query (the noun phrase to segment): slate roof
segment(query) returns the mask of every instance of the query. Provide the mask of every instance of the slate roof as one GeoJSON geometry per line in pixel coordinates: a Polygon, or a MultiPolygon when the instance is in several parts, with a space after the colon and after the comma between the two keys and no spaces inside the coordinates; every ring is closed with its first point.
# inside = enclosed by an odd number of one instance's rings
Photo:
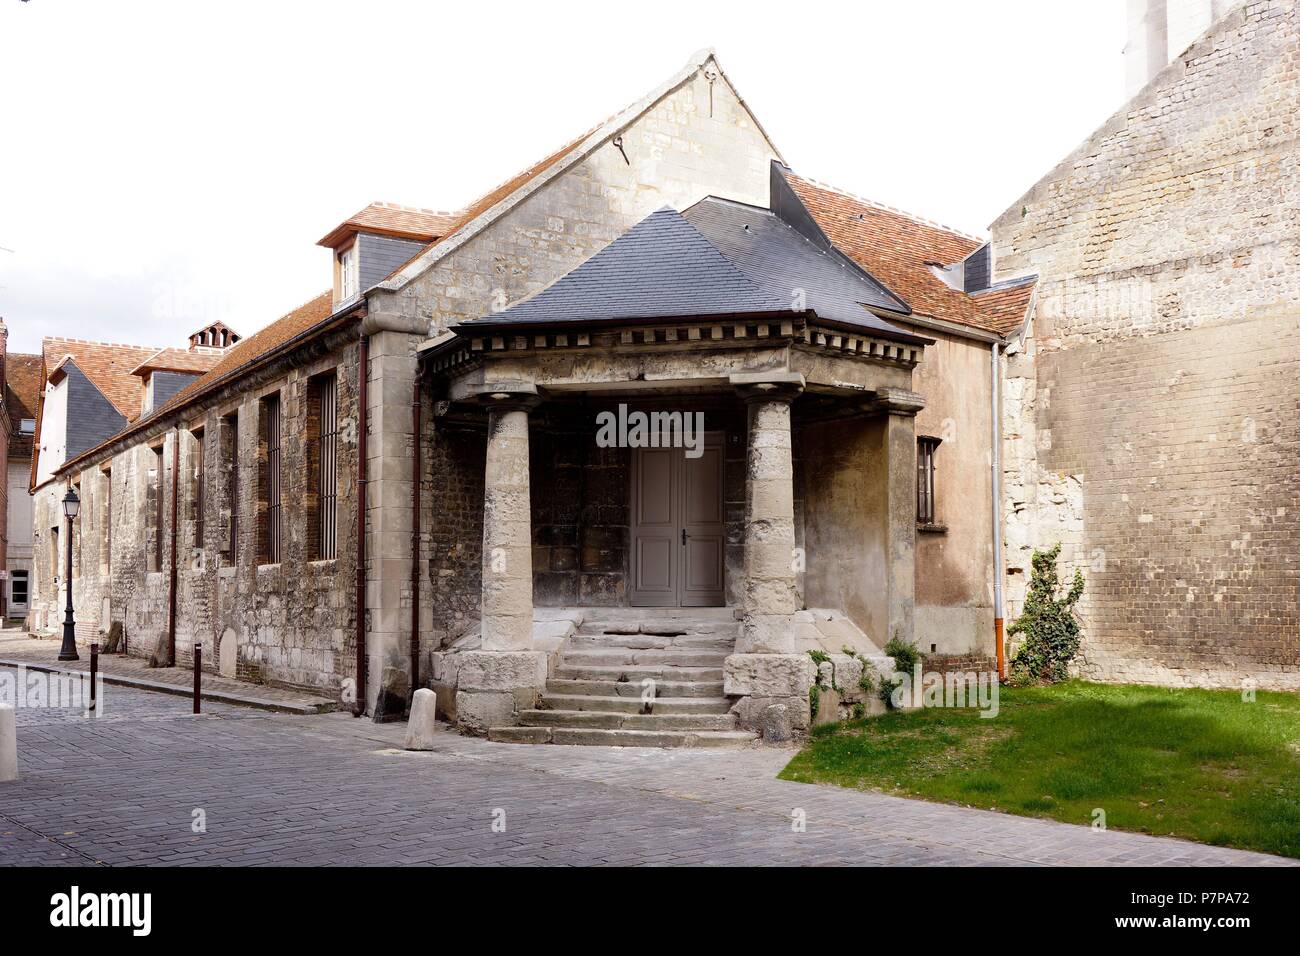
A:
{"type": "Polygon", "coordinates": [[[785,176],[793,190],[834,245],[907,302],[916,314],[965,325],[985,331],[998,331],[995,323],[974,297],[952,288],[932,271],[928,263],[954,264],[984,244],[982,240],[868,201],[786,172],[785,176]]]}
{"type": "Polygon", "coordinates": [[[779,297],[755,283],[677,211],[666,206],[642,220],[595,255],[545,289],[503,311],[469,323],[461,323],[458,328],[527,324],[606,323],[673,317],[739,315],[790,312],[788,297],[779,297]]]}
{"type": "Polygon", "coordinates": [[[803,290],[804,306],[827,322],[869,330],[892,338],[917,339],[914,335],[872,314],[870,307],[905,313],[908,305],[837,250],[819,247],[770,210],[710,196],[687,210],[684,216],[707,240],[761,288],[791,306],[797,289],[803,290]]]}

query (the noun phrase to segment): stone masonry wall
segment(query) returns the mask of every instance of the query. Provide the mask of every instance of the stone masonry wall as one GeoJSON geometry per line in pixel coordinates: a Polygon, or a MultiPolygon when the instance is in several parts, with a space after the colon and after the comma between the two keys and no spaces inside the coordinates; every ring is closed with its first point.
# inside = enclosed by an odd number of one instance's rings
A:
{"type": "MultiPolygon", "coordinates": [[[[80,636],[88,629],[105,636],[118,625],[132,657],[165,657],[170,569],[173,448],[180,441],[177,514],[177,663],[188,666],[194,643],[203,643],[205,670],[342,696],[355,671],[355,471],[357,428],[357,352],[354,333],[305,346],[293,359],[260,371],[133,439],[134,444],[89,464],[74,477],[84,501],[74,546],[74,592],[80,636]],[[317,560],[316,537],[309,532],[315,520],[315,469],[309,466],[309,435],[314,435],[313,376],[337,375],[337,548],[334,560],[317,560]],[[281,554],[277,564],[258,564],[259,474],[266,458],[259,427],[263,397],[278,394],[281,412],[282,492],[281,554]],[[200,428],[203,442],[203,509],[200,538],[198,475],[200,428]],[[237,529],[232,552],[226,534],[232,501],[236,501],[237,529]],[[230,420],[238,419],[237,468],[232,466],[230,420]],[[155,559],[151,541],[162,533],[162,562],[155,559]],[[157,494],[163,494],[162,527],[157,529],[157,494]]],[[[53,481],[35,495],[38,528],[49,525],[64,485],[53,481]]],[[[54,585],[42,574],[35,585],[44,605],[53,602],[54,585]]],[[[53,630],[58,622],[49,614],[43,630],[53,630]]]]}
{"type": "Polygon", "coordinates": [[[1037,272],[1041,277],[1031,337],[1015,346],[1006,367],[1004,497],[1007,519],[1008,619],[1020,610],[1031,550],[1063,541],[1064,573],[1083,567],[1088,582],[1080,608],[1085,633],[1083,673],[1097,678],[1168,684],[1300,688],[1300,392],[1300,186],[1296,139],[1300,100],[1300,31],[1295,0],[1267,0],[1231,12],[993,225],[997,277],[1037,272]]]}

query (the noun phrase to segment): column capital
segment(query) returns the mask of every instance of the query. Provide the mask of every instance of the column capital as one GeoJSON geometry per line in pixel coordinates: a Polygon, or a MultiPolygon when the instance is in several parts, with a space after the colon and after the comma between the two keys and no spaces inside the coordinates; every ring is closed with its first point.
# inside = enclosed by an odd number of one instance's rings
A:
{"type": "Polygon", "coordinates": [[[805,378],[801,373],[781,372],[735,373],[729,377],[730,383],[744,402],[792,402],[805,388],[805,378]]]}
{"type": "Polygon", "coordinates": [[[541,403],[542,397],[534,384],[516,382],[485,385],[476,388],[472,399],[485,408],[506,411],[529,411],[541,403]]]}
{"type": "Polygon", "coordinates": [[[925,407],[924,397],[918,393],[905,389],[894,387],[883,387],[876,390],[875,396],[864,403],[863,408],[869,411],[912,417],[925,407]]]}

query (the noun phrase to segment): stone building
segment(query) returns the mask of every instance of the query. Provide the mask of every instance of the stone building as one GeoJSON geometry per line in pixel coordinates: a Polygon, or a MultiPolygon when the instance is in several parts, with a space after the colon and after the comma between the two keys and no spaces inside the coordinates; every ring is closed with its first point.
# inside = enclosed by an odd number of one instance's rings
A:
{"type": "MultiPolygon", "coordinates": [[[[1276,2],[1229,14],[1204,41],[1208,52],[1161,73],[1118,120],[997,223],[990,243],[826,187],[793,171],[708,50],[650,95],[459,211],[440,213],[375,202],[327,233],[334,287],[243,341],[191,340],[218,357],[201,370],[149,349],[128,371],[193,375],[138,384],[138,410],[97,444],[33,466],[38,530],[60,524],[58,502],[70,482],[85,502],[74,535],[76,593],[89,627],[133,654],[183,664],[199,642],[206,666],[245,678],[313,689],[382,720],[401,715],[414,685],[436,688],[440,710],[466,731],[516,741],[722,745],[785,735],[871,705],[856,678],[867,664],[887,672],[886,641],[915,642],[937,666],[996,667],[1006,590],[1018,609],[1029,551],[1062,540],[1088,569],[1089,666],[1110,677],[1099,650],[1149,645],[1168,669],[1204,651],[1205,620],[1229,607],[1248,613],[1255,655],[1290,681],[1282,623],[1294,630],[1294,572],[1272,531],[1294,529],[1294,458],[1285,459],[1288,319],[1272,308],[1285,288],[1287,184],[1252,214],[1221,222],[1220,240],[1247,228],[1261,244],[1248,255],[1232,244],[1161,264],[1142,254],[1176,244],[1170,219],[1195,232],[1214,220],[1162,146],[1165,114],[1215,108],[1160,88],[1213,57],[1234,22],[1244,50],[1252,26],[1291,8],[1276,2]],[[1252,401],[1223,377],[1251,382],[1254,414],[1215,425],[1212,442],[1249,417],[1260,465],[1278,487],[1257,489],[1258,507],[1194,498],[1179,474],[1219,477],[1226,470],[1169,437],[1252,401]],[[1101,296],[1157,288],[1159,300],[1137,322],[1102,319],[1101,296]],[[1195,321],[1197,295],[1223,304],[1235,280],[1258,280],[1227,321],[1195,321]],[[1217,391],[1179,389],[1213,373],[1217,391]],[[1141,566],[1158,541],[1168,564],[1141,566]],[[1110,223],[1131,215],[1132,242],[1110,223]]],[[[1294,176],[1281,153],[1291,127],[1264,109],[1237,131],[1218,113],[1204,135],[1255,144],[1259,176],[1294,176]]],[[[1268,78],[1295,68],[1295,56],[1259,40],[1257,96],[1268,78]]],[[[47,397],[79,368],[47,352],[47,397]]],[[[37,563],[36,602],[53,609],[58,587],[37,563]]],[[[1237,169],[1242,204],[1260,200],[1237,169]]]]}
{"type": "MultiPolygon", "coordinates": [[[[78,622],[131,654],[184,665],[198,642],[218,672],[324,692],[384,720],[403,710],[413,682],[438,688],[441,708],[466,730],[517,739],[723,744],[807,727],[812,648],[833,654],[846,708],[865,702],[852,674],[895,637],[941,655],[990,660],[995,650],[992,401],[1000,323],[1022,321],[1032,282],[991,290],[980,241],[794,175],[709,51],[702,52],[658,90],[457,213],[436,213],[376,202],[321,239],[334,255],[333,289],[246,339],[135,355],[127,373],[148,374],[121,426],[90,448],[57,452],[34,467],[37,528],[60,525],[59,502],[70,482],[84,503],[73,534],[78,622]],[[693,447],[602,442],[598,422],[643,411],[689,427],[704,415],[693,447]],[[633,678],[657,681],[649,708],[623,696],[633,678]],[[219,351],[216,361],[174,382],[196,348],[219,351]]],[[[37,569],[38,629],[57,626],[57,585],[37,569]]],[[[68,364],[47,347],[47,408],[68,364]]]]}
{"type": "Polygon", "coordinates": [[[996,276],[1039,275],[1033,318],[1009,337],[1003,412],[1007,583],[1012,616],[1021,602],[1032,549],[1059,540],[1067,563],[1083,569],[1088,581],[1081,604],[1086,674],[1108,680],[1194,685],[1300,688],[1300,403],[1300,180],[1297,157],[1297,104],[1300,100],[1300,29],[1293,0],[1234,5],[1156,0],[1130,4],[1135,33],[1128,50],[1144,50],[1133,99],[1005,212],[992,227],[996,276]]]}

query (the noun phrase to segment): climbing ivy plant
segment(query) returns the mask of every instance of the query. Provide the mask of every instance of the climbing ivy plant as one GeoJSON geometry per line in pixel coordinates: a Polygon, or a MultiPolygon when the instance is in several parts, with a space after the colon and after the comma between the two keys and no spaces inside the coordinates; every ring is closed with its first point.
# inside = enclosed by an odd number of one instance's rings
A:
{"type": "Polygon", "coordinates": [[[1009,636],[1022,635],[1022,640],[1011,661],[1011,681],[1016,684],[1053,683],[1068,678],[1068,665],[1078,653],[1080,642],[1080,624],[1073,610],[1084,590],[1084,579],[1080,570],[1076,569],[1070,586],[1063,596],[1056,563],[1062,546],[1058,543],[1046,551],[1035,551],[1032,558],[1031,580],[1023,611],[1007,632],[1009,636]]]}

